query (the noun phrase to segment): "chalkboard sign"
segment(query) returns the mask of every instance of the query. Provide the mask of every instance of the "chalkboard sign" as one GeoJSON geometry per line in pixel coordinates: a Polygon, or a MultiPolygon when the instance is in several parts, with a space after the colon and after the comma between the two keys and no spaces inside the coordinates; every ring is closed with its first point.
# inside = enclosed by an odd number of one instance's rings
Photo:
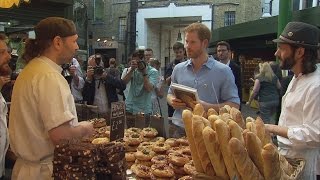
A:
{"type": "Polygon", "coordinates": [[[125,112],[125,103],[122,101],[118,102],[115,102],[111,103],[110,124],[110,141],[112,141],[120,139],[124,137],[125,117],[126,119],[125,112]]]}

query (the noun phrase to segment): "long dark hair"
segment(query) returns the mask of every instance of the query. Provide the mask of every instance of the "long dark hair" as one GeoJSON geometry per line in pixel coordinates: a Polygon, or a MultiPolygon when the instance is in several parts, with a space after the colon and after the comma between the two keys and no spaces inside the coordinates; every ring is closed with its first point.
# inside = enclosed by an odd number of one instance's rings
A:
{"type": "MultiPolygon", "coordinates": [[[[305,48],[304,55],[302,62],[302,74],[308,74],[314,72],[316,69],[317,59],[318,55],[317,52],[317,48],[304,47],[302,48],[305,48]]],[[[299,47],[303,47],[302,46],[299,46],[291,45],[292,48],[294,53],[299,47]]]]}
{"type": "Polygon", "coordinates": [[[47,39],[45,40],[27,39],[25,43],[25,49],[23,55],[22,53],[22,57],[25,61],[27,63],[34,58],[40,56],[40,54],[42,54],[44,50],[48,48],[50,46],[51,40],[47,39]]]}

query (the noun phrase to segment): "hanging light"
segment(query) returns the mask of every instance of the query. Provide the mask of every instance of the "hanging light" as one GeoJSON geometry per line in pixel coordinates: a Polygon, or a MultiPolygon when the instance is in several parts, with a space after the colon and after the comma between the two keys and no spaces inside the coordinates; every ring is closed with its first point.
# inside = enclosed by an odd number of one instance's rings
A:
{"type": "Polygon", "coordinates": [[[10,8],[15,5],[18,6],[19,6],[21,2],[28,2],[31,0],[0,0],[0,8],[10,8]]]}
{"type": "Polygon", "coordinates": [[[183,41],[182,40],[180,29],[179,30],[177,40],[179,42],[183,41]]]}

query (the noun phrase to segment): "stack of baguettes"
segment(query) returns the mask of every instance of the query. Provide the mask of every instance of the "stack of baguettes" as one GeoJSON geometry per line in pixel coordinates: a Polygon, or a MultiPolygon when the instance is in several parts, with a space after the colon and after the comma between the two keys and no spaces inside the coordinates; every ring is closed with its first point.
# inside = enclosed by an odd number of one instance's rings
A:
{"type": "Polygon", "coordinates": [[[218,179],[233,179],[236,177],[243,180],[260,180],[264,179],[269,180],[294,179],[290,176],[294,173],[294,169],[283,156],[280,156],[275,145],[272,144],[270,134],[266,132],[263,121],[259,118],[255,120],[249,116],[245,122],[241,113],[238,109],[227,106],[221,107],[218,114],[214,109],[209,109],[207,113],[200,104],[197,104],[192,112],[189,110],[184,110],[182,116],[185,126],[185,130],[190,147],[193,161],[197,171],[201,174],[205,174],[211,177],[215,177],[218,179]]]}

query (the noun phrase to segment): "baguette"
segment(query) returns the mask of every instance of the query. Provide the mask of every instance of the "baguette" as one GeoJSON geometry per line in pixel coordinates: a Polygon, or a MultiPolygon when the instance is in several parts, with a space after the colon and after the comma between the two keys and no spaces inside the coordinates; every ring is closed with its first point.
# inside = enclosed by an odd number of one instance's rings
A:
{"type": "Polygon", "coordinates": [[[253,134],[257,134],[256,127],[255,128],[255,123],[253,122],[247,122],[246,125],[246,127],[249,131],[255,133],[253,134]]]}
{"type": "Polygon", "coordinates": [[[242,113],[236,108],[232,107],[230,111],[230,114],[233,120],[237,123],[238,123],[238,124],[241,128],[245,129],[245,122],[243,118],[242,113]]]}
{"type": "Polygon", "coordinates": [[[263,162],[261,154],[262,148],[261,142],[257,135],[251,132],[247,132],[246,134],[246,138],[247,142],[246,141],[247,149],[248,153],[251,159],[254,163],[262,175],[263,175],[264,170],[263,169],[263,162]]]}
{"type": "Polygon", "coordinates": [[[208,118],[210,115],[218,115],[218,113],[215,109],[211,108],[209,108],[207,114],[208,118]]]}
{"type": "Polygon", "coordinates": [[[245,148],[241,142],[236,138],[231,138],[231,140],[229,142],[229,148],[231,149],[232,155],[234,159],[237,169],[241,177],[241,179],[248,180],[262,180],[264,179],[262,175],[260,173],[258,169],[254,164],[250,158],[245,148]]]}
{"type": "Polygon", "coordinates": [[[281,179],[282,175],[282,173],[280,165],[279,154],[277,153],[277,149],[273,145],[269,143],[270,144],[265,145],[262,150],[261,155],[263,159],[264,167],[264,176],[266,180],[277,180],[281,179]]]}
{"type": "Polygon", "coordinates": [[[182,118],[184,122],[186,134],[189,144],[191,150],[191,154],[193,161],[195,167],[197,172],[201,173],[205,172],[204,171],[202,167],[195,143],[195,139],[193,138],[192,127],[192,119],[193,115],[191,111],[189,110],[184,110],[182,113],[182,118]]]}
{"type": "Polygon", "coordinates": [[[229,179],[228,173],[227,173],[223,158],[221,153],[220,148],[219,142],[215,131],[211,128],[209,127],[205,127],[202,132],[203,137],[206,148],[209,155],[210,160],[216,173],[216,176],[220,177],[222,179],[229,179]]]}
{"type": "Polygon", "coordinates": [[[219,116],[217,115],[210,115],[208,118],[208,119],[210,123],[212,128],[215,130],[214,123],[215,121],[219,119],[219,116]]]}
{"type": "Polygon", "coordinates": [[[295,171],[294,167],[290,164],[289,163],[285,157],[283,155],[279,154],[280,166],[283,170],[286,175],[291,176],[294,172],[295,171]]]}
{"type": "Polygon", "coordinates": [[[222,115],[224,113],[229,113],[228,109],[225,107],[221,107],[219,110],[219,115],[222,115]]]}
{"type": "Polygon", "coordinates": [[[203,107],[200,103],[198,103],[194,106],[193,113],[195,115],[203,116],[205,113],[205,111],[203,107]]]}
{"type": "Polygon", "coordinates": [[[235,164],[232,157],[231,152],[228,145],[230,138],[230,131],[228,126],[224,121],[219,119],[220,120],[216,120],[214,124],[217,134],[224,162],[226,166],[227,171],[230,179],[232,179],[236,176],[239,177],[236,169],[235,164]]]}
{"type": "Polygon", "coordinates": [[[246,118],[246,123],[250,122],[254,122],[256,120],[254,119],[253,118],[249,116],[249,117],[246,118]]]}
{"type": "Polygon", "coordinates": [[[225,121],[226,122],[230,119],[232,119],[231,115],[228,113],[222,113],[224,114],[220,115],[221,119],[225,121]]]}
{"type": "Polygon", "coordinates": [[[207,126],[211,127],[211,124],[209,120],[204,117],[201,117],[202,120],[206,128],[207,126]]]}
{"type": "Polygon", "coordinates": [[[194,115],[192,118],[192,127],[193,139],[194,137],[196,147],[201,164],[204,171],[206,175],[214,176],[215,174],[214,170],[209,158],[208,151],[207,153],[202,133],[202,132],[205,126],[204,124],[201,116],[194,115]]]}
{"type": "Polygon", "coordinates": [[[232,137],[234,137],[240,140],[240,141],[243,145],[245,144],[242,132],[243,131],[242,129],[235,121],[231,120],[232,121],[229,121],[228,125],[230,130],[231,136],[232,137]]]}
{"type": "Polygon", "coordinates": [[[261,141],[262,145],[262,147],[267,144],[270,143],[270,139],[267,138],[269,137],[267,137],[265,128],[264,123],[260,117],[257,117],[254,123],[255,123],[256,131],[258,137],[261,141]]]}

